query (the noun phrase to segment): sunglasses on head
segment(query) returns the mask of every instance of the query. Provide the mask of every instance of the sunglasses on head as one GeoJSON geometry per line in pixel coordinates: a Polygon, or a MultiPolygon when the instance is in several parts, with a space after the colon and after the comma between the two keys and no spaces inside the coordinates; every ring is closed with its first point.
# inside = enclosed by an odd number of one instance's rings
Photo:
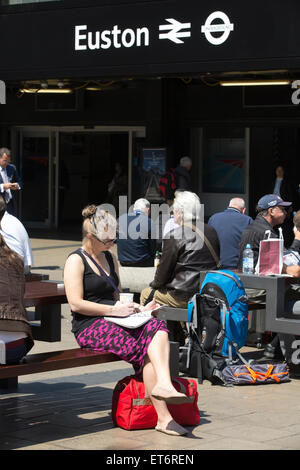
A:
{"type": "MultiPolygon", "coordinates": [[[[116,240],[116,238],[112,239],[108,239],[103,241],[94,234],[92,232],[92,236],[104,245],[106,245],[105,246],[115,242],[116,240]]],[[[93,226],[96,232],[97,232],[97,226],[96,226],[94,214],[90,216],[90,222],[93,226]]]]}

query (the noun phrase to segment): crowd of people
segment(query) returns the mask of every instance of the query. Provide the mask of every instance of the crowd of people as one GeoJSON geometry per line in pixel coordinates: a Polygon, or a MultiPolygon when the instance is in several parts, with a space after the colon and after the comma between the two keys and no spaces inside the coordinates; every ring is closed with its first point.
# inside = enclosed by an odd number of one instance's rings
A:
{"type": "MultiPolygon", "coordinates": [[[[258,200],[257,214],[254,220],[246,214],[245,200],[238,197],[232,198],[222,212],[213,215],[204,223],[204,213],[198,196],[190,190],[190,178],[191,160],[186,157],[181,163],[181,167],[182,187],[178,187],[173,199],[171,216],[163,230],[163,242],[161,246],[161,257],[152,282],[141,291],[140,303],[133,302],[125,303],[120,301],[121,286],[118,266],[148,267],[153,265],[157,242],[155,224],[151,217],[150,202],[143,198],[136,200],[132,212],[120,216],[119,220],[101,206],[90,205],[83,209],[82,238],[81,248],[70,254],[64,267],[64,284],[72,316],[72,330],[79,347],[114,353],[132,365],[137,375],[141,375],[158,417],[156,430],[171,435],[183,435],[188,432],[172,419],[167,403],[182,403],[188,400],[186,395],[176,390],[172,383],[169,366],[169,339],[177,341],[182,345],[186,342],[186,331],[184,323],[161,321],[153,315],[151,319],[140,327],[129,329],[114,322],[114,317],[126,317],[138,312],[151,311],[161,305],[185,308],[193,295],[199,291],[201,270],[229,269],[241,270],[244,247],[250,242],[256,265],[258,258],[260,241],[264,239],[266,230],[270,231],[273,238],[278,238],[277,226],[283,225],[293,206],[293,202],[285,200],[280,196],[280,181],[276,183],[276,193],[265,195],[258,200]],[[111,249],[116,242],[117,256],[113,255],[111,249]]],[[[0,346],[4,344],[6,349],[6,363],[17,362],[33,347],[32,333],[23,303],[25,281],[24,272],[28,272],[33,263],[31,248],[26,230],[13,213],[13,193],[21,188],[21,183],[11,162],[9,149],[0,149],[0,161],[1,171],[0,190],[3,196],[0,200],[0,346]],[[19,182],[8,183],[14,179],[19,182]]],[[[300,210],[293,217],[293,238],[289,249],[300,253],[300,210]]],[[[300,278],[300,266],[283,266],[283,272],[300,278]]],[[[278,341],[276,336],[269,346],[269,353],[276,350],[278,341]]],[[[261,302],[265,293],[259,292],[261,302]]]]}

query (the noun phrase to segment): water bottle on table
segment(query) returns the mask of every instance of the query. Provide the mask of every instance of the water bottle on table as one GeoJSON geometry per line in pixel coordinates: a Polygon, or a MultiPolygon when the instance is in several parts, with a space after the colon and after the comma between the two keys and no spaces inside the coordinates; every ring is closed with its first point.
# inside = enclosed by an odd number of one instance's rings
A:
{"type": "Polygon", "coordinates": [[[247,244],[245,249],[243,252],[243,266],[242,270],[244,274],[253,274],[254,272],[254,254],[250,244],[247,244]]]}

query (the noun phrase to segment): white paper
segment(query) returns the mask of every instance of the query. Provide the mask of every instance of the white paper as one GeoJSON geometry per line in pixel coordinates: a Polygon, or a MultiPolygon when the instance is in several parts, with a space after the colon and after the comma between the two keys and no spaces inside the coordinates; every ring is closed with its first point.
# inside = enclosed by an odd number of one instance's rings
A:
{"type": "Polygon", "coordinates": [[[283,262],[286,266],[290,266],[299,264],[300,262],[300,258],[298,253],[293,251],[289,251],[283,254],[283,262]]]}
{"type": "Polygon", "coordinates": [[[106,316],[104,317],[106,320],[127,328],[137,328],[141,326],[151,319],[153,317],[152,312],[158,311],[162,306],[160,306],[154,309],[136,313],[126,317],[122,317],[106,316]]]}

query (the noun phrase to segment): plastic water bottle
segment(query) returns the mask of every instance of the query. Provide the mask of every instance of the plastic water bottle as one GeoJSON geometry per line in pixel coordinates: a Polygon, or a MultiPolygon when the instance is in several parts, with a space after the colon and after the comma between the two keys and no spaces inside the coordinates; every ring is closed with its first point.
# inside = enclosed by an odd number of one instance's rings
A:
{"type": "Polygon", "coordinates": [[[251,244],[247,244],[245,249],[243,252],[243,268],[242,270],[244,274],[253,274],[254,272],[254,254],[251,248],[251,244]]]}
{"type": "Polygon", "coordinates": [[[155,257],[154,260],[154,267],[157,267],[159,265],[160,259],[160,255],[159,251],[156,251],[155,257]]]}

